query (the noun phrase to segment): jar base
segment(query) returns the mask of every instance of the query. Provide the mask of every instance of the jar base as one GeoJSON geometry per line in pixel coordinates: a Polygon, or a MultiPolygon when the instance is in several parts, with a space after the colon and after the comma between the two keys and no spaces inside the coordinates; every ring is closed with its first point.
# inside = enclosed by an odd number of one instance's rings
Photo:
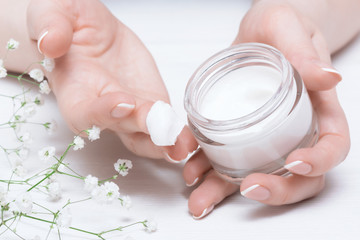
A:
{"type": "Polygon", "coordinates": [[[240,185],[244,178],[249,175],[253,173],[263,173],[286,177],[292,174],[286,169],[284,167],[285,162],[288,155],[295,150],[301,148],[312,147],[317,143],[319,134],[317,121],[316,114],[313,112],[314,116],[312,122],[311,127],[308,132],[299,144],[295,147],[287,154],[279,159],[273,161],[265,165],[255,169],[230,169],[213,162],[211,162],[215,171],[220,177],[229,182],[240,185]]]}

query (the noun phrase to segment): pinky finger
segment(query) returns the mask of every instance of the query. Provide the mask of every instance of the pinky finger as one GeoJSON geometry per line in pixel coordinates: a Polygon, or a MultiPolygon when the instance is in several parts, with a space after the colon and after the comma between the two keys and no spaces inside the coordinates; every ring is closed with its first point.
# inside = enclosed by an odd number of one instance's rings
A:
{"type": "Polygon", "coordinates": [[[316,177],[306,177],[298,175],[293,175],[287,178],[273,175],[269,175],[265,174],[256,173],[252,174],[245,178],[241,185],[241,194],[246,197],[269,205],[280,205],[289,204],[301,201],[314,196],[320,192],[323,189],[325,181],[325,175],[320,176],[316,177]]]}

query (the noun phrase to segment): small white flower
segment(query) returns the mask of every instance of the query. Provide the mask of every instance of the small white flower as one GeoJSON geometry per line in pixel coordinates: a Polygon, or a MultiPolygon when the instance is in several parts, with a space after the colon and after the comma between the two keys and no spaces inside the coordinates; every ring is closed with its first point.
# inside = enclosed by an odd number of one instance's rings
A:
{"type": "Polygon", "coordinates": [[[41,82],[39,86],[40,89],[40,93],[44,94],[48,94],[46,95],[50,94],[51,90],[49,85],[47,81],[45,80],[41,82]]]}
{"type": "Polygon", "coordinates": [[[120,175],[125,176],[127,175],[129,170],[133,167],[132,162],[130,160],[122,159],[118,159],[116,163],[114,163],[114,167],[117,172],[119,172],[120,175]]]}
{"type": "Polygon", "coordinates": [[[49,135],[52,135],[57,129],[57,124],[55,120],[51,120],[53,121],[47,122],[45,123],[44,126],[49,135]]]}
{"type": "Polygon", "coordinates": [[[30,150],[28,148],[24,147],[22,148],[16,152],[19,157],[23,160],[26,160],[28,158],[30,150]]]}
{"type": "Polygon", "coordinates": [[[75,136],[74,139],[73,143],[74,145],[73,149],[76,151],[77,150],[84,148],[85,142],[80,136],[75,136]]]}
{"type": "Polygon", "coordinates": [[[65,208],[67,209],[63,209],[58,216],[56,223],[59,227],[68,228],[71,226],[72,219],[72,215],[69,208],[65,208]]]}
{"type": "Polygon", "coordinates": [[[47,185],[47,188],[50,199],[55,200],[57,200],[61,198],[61,187],[59,182],[55,180],[51,182],[47,185]]]}
{"type": "Polygon", "coordinates": [[[18,48],[19,46],[19,42],[11,38],[7,43],[6,49],[7,48],[9,50],[14,50],[18,48]]]}
{"type": "Polygon", "coordinates": [[[0,66],[0,78],[5,78],[7,75],[7,70],[2,66],[0,66]]]}
{"type": "Polygon", "coordinates": [[[52,72],[55,66],[55,63],[53,59],[49,58],[47,58],[45,57],[41,63],[41,64],[45,69],[48,72],[52,72]]]}
{"type": "Polygon", "coordinates": [[[25,119],[29,118],[35,115],[36,113],[36,105],[34,104],[28,104],[30,103],[26,104],[23,110],[23,114],[22,118],[25,119]]]}
{"type": "Polygon", "coordinates": [[[122,206],[126,208],[126,209],[130,209],[132,206],[132,202],[130,196],[127,195],[122,197],[122,203],[121,201],[122,206]]]}
{"type": "Polygon", "coordinates": [[[89,192],[93,191],[97,186],[98,188],[98,178],[91,175],[88,175],[84,180],[84,189],[88,192],[89,192]]]}
{"type": "Polygon", "coordinates": [[[8,204],[9,202],[8,195],[6,189],[1,186],[0,187],[0,206],[4,206],[8,204]]]}
{"type": "Polygon", "coordinates": [[[100,130],[101,132],[100,128],[96,127],[98,126],[93,126],[92,128],[87,130],[86,132],[88,133],[88,138],[91,142],[92,141],[96,140],[100,138],[100,130]]]}
{"type": "Polygon", "coordinates": [[[22,213],[29,214],[32,212],[33,206],[33,202],[30,194],[28,193],[24,193],[17,197],[15,201],[16,205],[22,213]]]}
{"type": "Polygon", "coordinates": [[[47,146],[49,147],[45,147],[38,151],[38,155],[43,162],[47,162],[52,159],[55,155],[56,154],[56,150],[55,147],[51,146],[47,146]]]}
{"type": "Polygon", "coordinates": [[[25,168],[24,167],[24,166],[19,164],[19,165],[16,166],[13,171],[14,173],[15,174],[20,177],[24,177],[27,173],[27,169],[25,168]]]}
{"type": "Polygon", "coordinates": [[[145,228],[146,231],[149,232],[155,232],[157,229],[157,223],[152,219],[149,219],[145,220],[143,224],[145,228]]]}
{"type": "Polygon", "coordinates": [[[44,99],[42,95],[38,94],[34,97],[34,98],[32,102],[36,104],[36,105],[40,105],[39,106],[44,104],[44,99]]]}
{"type": "Polygon", "coordinates": [[[106,182],[102,185],[99,185],[101,186],[95,188],[91,193],[93,199],[100,203],[105,203],[109,204],[113,202],[114,200],[119,198],[120,194],[119,192],[119,188],[115,183],[111,182],[106,182]]]}
{"type": "Polygon", "coordinates": [[[19,140],[25,144],[29,144],[32,143],[33,139],[31,138],[31,134],[28,132],[24,132],[26,133],[22,133],[19,137],[19,140]]]}
{"type": "Polygon", "coordinates": [[[42,82],[44,79],[44,72],[43,74],[42,70],[38,69],[32,69],[29,73],[29,75],[30,77],[38,82],[42,82]]]}

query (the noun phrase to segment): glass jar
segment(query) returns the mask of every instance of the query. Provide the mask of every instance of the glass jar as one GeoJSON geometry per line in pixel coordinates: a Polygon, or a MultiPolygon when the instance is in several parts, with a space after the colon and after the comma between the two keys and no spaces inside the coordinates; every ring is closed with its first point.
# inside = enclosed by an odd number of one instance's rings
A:
{"type": "Polygon", "coordinates": [[[295,149],[314,146],[318,139],[318,129],[316,117],[310,100],[302,79],[298,73],[278,50],[268,45],[257,43],[245,43],[228,48],[212,56],[201,65],[192,76],[186,88],[184,103],[188,116],[189,125],[201,148],[209,159],[215,171],[226,180],[240,184],[243,178],[250,174],[255,172],[280,175],[285,175],[289,172],[283,167],[287,156],[295,149]]]}

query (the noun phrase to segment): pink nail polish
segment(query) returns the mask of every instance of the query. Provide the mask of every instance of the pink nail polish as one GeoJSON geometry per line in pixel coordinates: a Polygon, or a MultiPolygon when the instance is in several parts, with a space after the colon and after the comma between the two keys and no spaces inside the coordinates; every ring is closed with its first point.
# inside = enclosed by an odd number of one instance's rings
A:
{"type": "Polygon", "coordinates": [[[211,206],[203,210],[202,214],[198,216],[193,215],[193,218],[196,220],[198,220],[204,217],[210,213],[214,208],[214,205],[211,205],[211,206]]]}
{"type": "Polygon", "coordinates": [[[259,185],[260,184],[256,184],[249,187],[240,193],[242,194],[242,195],[250,199],[260,201],[265,200],[269,198],[271,193],[270,192],[267,188],[264,187],[259,185]]]}
{"type": "Polygon", "coordinates": [[[198,176],[195,180],[194,178],[194,181],[191,183],[190,184],[186,183],[187,188],[188,187],[192,187],[193,186],[198,182],[199,178],[198,176]]]}
{"type": "Polygon", "coordinates": [[[112,117],[117,118],[121,118],[127,116],[135,107],[135,105],[124,103],[120,103],[112,110],[111,115],[112,117]]]}
{"type": "Polygon", "coordinates": [[[313,167],[309,164],[302,161],[298,160],[285,165],[284,167],[293,173],[299,174],[301,175],[305,175],[311,172],[312,168],[313,167]]]}

